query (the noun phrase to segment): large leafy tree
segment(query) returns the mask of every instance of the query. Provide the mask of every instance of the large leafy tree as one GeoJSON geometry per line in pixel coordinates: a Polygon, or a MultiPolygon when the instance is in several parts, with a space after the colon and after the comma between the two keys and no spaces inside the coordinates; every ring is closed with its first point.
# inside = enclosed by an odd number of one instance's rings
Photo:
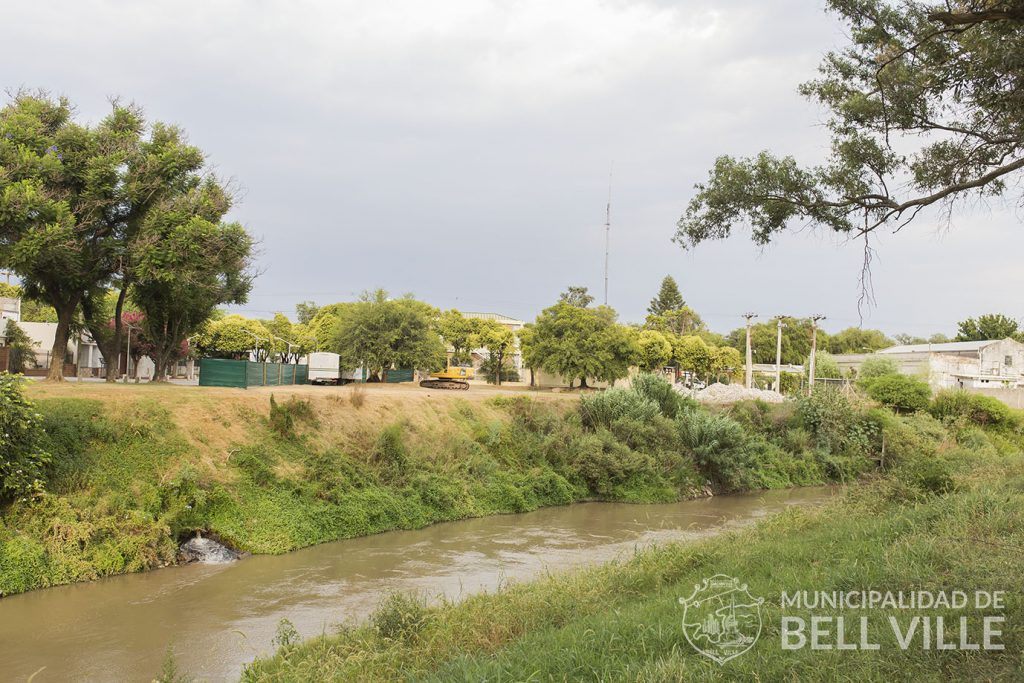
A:
{"type": "Polygon", "coordinates": [[[1019,0],[955,0],[945,3],[910,0],[829,0],[827,4],[847,25],[851,41],[845,49],[826,55],[818,78],[801,86],[801,93],[825,107],[832,140],[830,160],[821,166],[803,167],[794,159],[765,152],[750,158],[720,157],[679,221],[675,240],[687,248],[709,239],[726,237],[737,222],[752,225],[754,241],[763,245],[792,223],[807,223],[865,239],[865,266],[871,261],[867,236],[880,226],[906,224],[926,207],[940,206],[949,212],[956,204],[1003,194],[1009,188],[1019,192],[1018,176],[1024,165],[1024,7],[1019,0]]]}
{"type": "Polygon", "coordinates": [[[131,246],[128,258],[132,264],[132,289],[135,302],[143,315],[142,326],[146,337],[153,346],[154,379],[163,379],[170,363],[186,353],[188,337],[196,333],[220,305],[245,303],[255,275],[251,268],[252,238],[239,223],[225,223],[222,219],[231,206],[229,195],[214,178],[193,176],[190,187],[165,199],[157,209],[148,214],[131,246]]]}
{"type": "Polygon", "coordinates": [[[586,388],[588,377],[611,382],[627,375],[630,363],[635,362],[638,350],[636,340],[616,322],[616,312],[607,306],[589,307],[593,299],[585,288],[571,287],[556,304],[542,311],[527,333],[527,362],[530,367],[541,367],[546,371],[569,379],[571,386],[578,377],[582,388],[586,388]]]}
{"type": "Polygon", "coordinates": [[[386,373],[393,368],[434,369],[444,362],[444,347],[436,330],[435,321],[439,313],[436,309],[409,296],[391,300],[383,289],[363,294],[359,302],[339,318],[334,338],[336,350],[341,357],[343,365],[354,367],[363,366],[373,375],[381,373],[381,379],[386,380],[386,373]]]}
{"type": "MultiPolygon", "coordinates": [[[[801,364],[809,357],[811,344],[811,320],[788,317],[782,317],[783,324],[782,335],[782,364],[801,364]]],[[[776,362],[777,320],[752,325],[751,336],[753,362],[758,363],[772,363],[776,362]]],[[[746,329],[741,327],[731,332],[728,338],[729,345],[744,353],[746,329]]],[[[821,348],[829,348],[830,336],[820,329],[817,334],[817,340],[821,348]]]]}
{"type": "Polygon", "coordinates": [[[957,341],[976,341],[1002,339],[1015,337],[1018,333],[1019,325],[1017,321],[1003,314],[984,314],[974,318],[969,318],[958,323],[957,341]]]}
{"type": "MultiPolygon", "coordinates": [[[[203,163],[201,151],[183,142],[179,129],[158,124],[148,128],[140,109],[113,102],[110,114],[94,127],[74,122],[70,102],[40,93],[18,92],[0,112],[0,264],[14,269],[22,279],[26,294],[52,305],[58,319],[48,379],[62,380],[62,364],[73,319],[85,296],[98,295],[106,284],[117,281],[119,301],[115,308],[115,337],[106,350],[119,348],[121,308],[130,279],[129,245],[151,210],[169,193],[175,192],[203,163]]],[[[108,367],[117,365],[108,357],[108,367]]]]}
{"type": "Polygon", "coordinates": [[[476,343],[475,338],[481,333],[484,321],[476,318],[468,318],[455,308],[441,313],[436,322],[437,329],[443,340],[451,349],[452,353],[451,360],[452,364],[462,364],[470,361],[470,351],[476,343]]]}

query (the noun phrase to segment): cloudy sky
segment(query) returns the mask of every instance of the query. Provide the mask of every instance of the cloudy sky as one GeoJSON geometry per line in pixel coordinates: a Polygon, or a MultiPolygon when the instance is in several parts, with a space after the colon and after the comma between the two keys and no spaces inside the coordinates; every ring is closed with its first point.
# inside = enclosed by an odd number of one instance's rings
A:
{"type": "MultiPolygon", "coordinates": [[[[670,241],[679,215],[716,156],[771,149],[813,164],[828,148],[820,110],[797,96],[796,85],[812,76],[822,52],[844,45],[844,30],[818,3],[794,0],[586,1],[497,0],[280,2],[264,0],[149,2],[69,0],[6,5],[0,54],[0,83],[8,88],[41,87],[71,97],[84,120],[100,119],[112,94],[142,104],[151,118],[179,124],[206,153],[217,172],[242,188],[234,216],[260,239],[260,278],[243,313],[259,318],[293,310],[296,301],[334,302],[374,287],[416,295],[439,307],[498,312],[530,320],[569,284],[587,285],[602,298],[605,203],[612,169],[611,303],[626,321],[639,320],[665,273],[676,277],[688,302],[719,332],[739,326],[741,313],[827,315],[826,330],[856,325],[861,245],[806,231],[786,236],[764,251],[753,245],[742,227],[728,240],[685,253],[670,241]]],[[[952,228],[929,216],[897,234],[880,236],[874,274],[877,301],[864,323],[894,333],[953,332],[957,319],[994,310],[1024,316],[1019,296],[1024,274],[1017,264],[1024,246],[1020,210],[995,203],[954,217],[952,228]]]]}

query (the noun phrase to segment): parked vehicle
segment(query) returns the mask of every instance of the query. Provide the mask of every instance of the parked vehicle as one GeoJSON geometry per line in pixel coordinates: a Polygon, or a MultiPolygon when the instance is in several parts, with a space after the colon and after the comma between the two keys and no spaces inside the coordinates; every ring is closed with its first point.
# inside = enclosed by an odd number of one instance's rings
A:
{"type": "Polygon", "coordinates": [[[309,369],[309,383],[317,385],[341,385],[353,382],[360,382],[365,379],[362,368],[342,370],[340,364],[340,357],[337,353],[325,352],[315,352],[308,355],[307,362],[309,369]]]}

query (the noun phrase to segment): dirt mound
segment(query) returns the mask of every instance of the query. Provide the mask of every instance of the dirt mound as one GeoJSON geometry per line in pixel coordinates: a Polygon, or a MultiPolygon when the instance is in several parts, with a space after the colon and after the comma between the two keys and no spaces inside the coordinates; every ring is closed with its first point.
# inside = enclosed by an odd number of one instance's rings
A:
{"type": "Polygon", "coordinates": [[[785,397],[773,391],[754,388],[748,389],[739,384],[729,384],[715,383],[698,392],[685,392],[701,403],[726,404],[746,400],[760,400],[771,403],[780,403],[786,401],[785,397]]]}

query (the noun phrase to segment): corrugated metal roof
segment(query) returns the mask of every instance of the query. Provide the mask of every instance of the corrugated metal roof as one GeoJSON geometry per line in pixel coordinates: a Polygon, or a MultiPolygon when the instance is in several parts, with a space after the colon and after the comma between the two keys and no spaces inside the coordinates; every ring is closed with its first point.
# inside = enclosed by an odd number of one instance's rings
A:
{"type": "Polygon", "coordinates": [[[949,343],[899,345],[876,351],[880,354],[921,353],[944,353],[967,352],[975,352],[987,346],[1004,340],[984,340],[980,341],[948,342],[949,343]]]}
{"type": "Polygon", "coordinates": [[[476,312],[463,312],[463,317],[480,319],[495,320],[502,324],[515,325],[525,325],[524,321],[511,318],[498,313],[476,312]]]}

